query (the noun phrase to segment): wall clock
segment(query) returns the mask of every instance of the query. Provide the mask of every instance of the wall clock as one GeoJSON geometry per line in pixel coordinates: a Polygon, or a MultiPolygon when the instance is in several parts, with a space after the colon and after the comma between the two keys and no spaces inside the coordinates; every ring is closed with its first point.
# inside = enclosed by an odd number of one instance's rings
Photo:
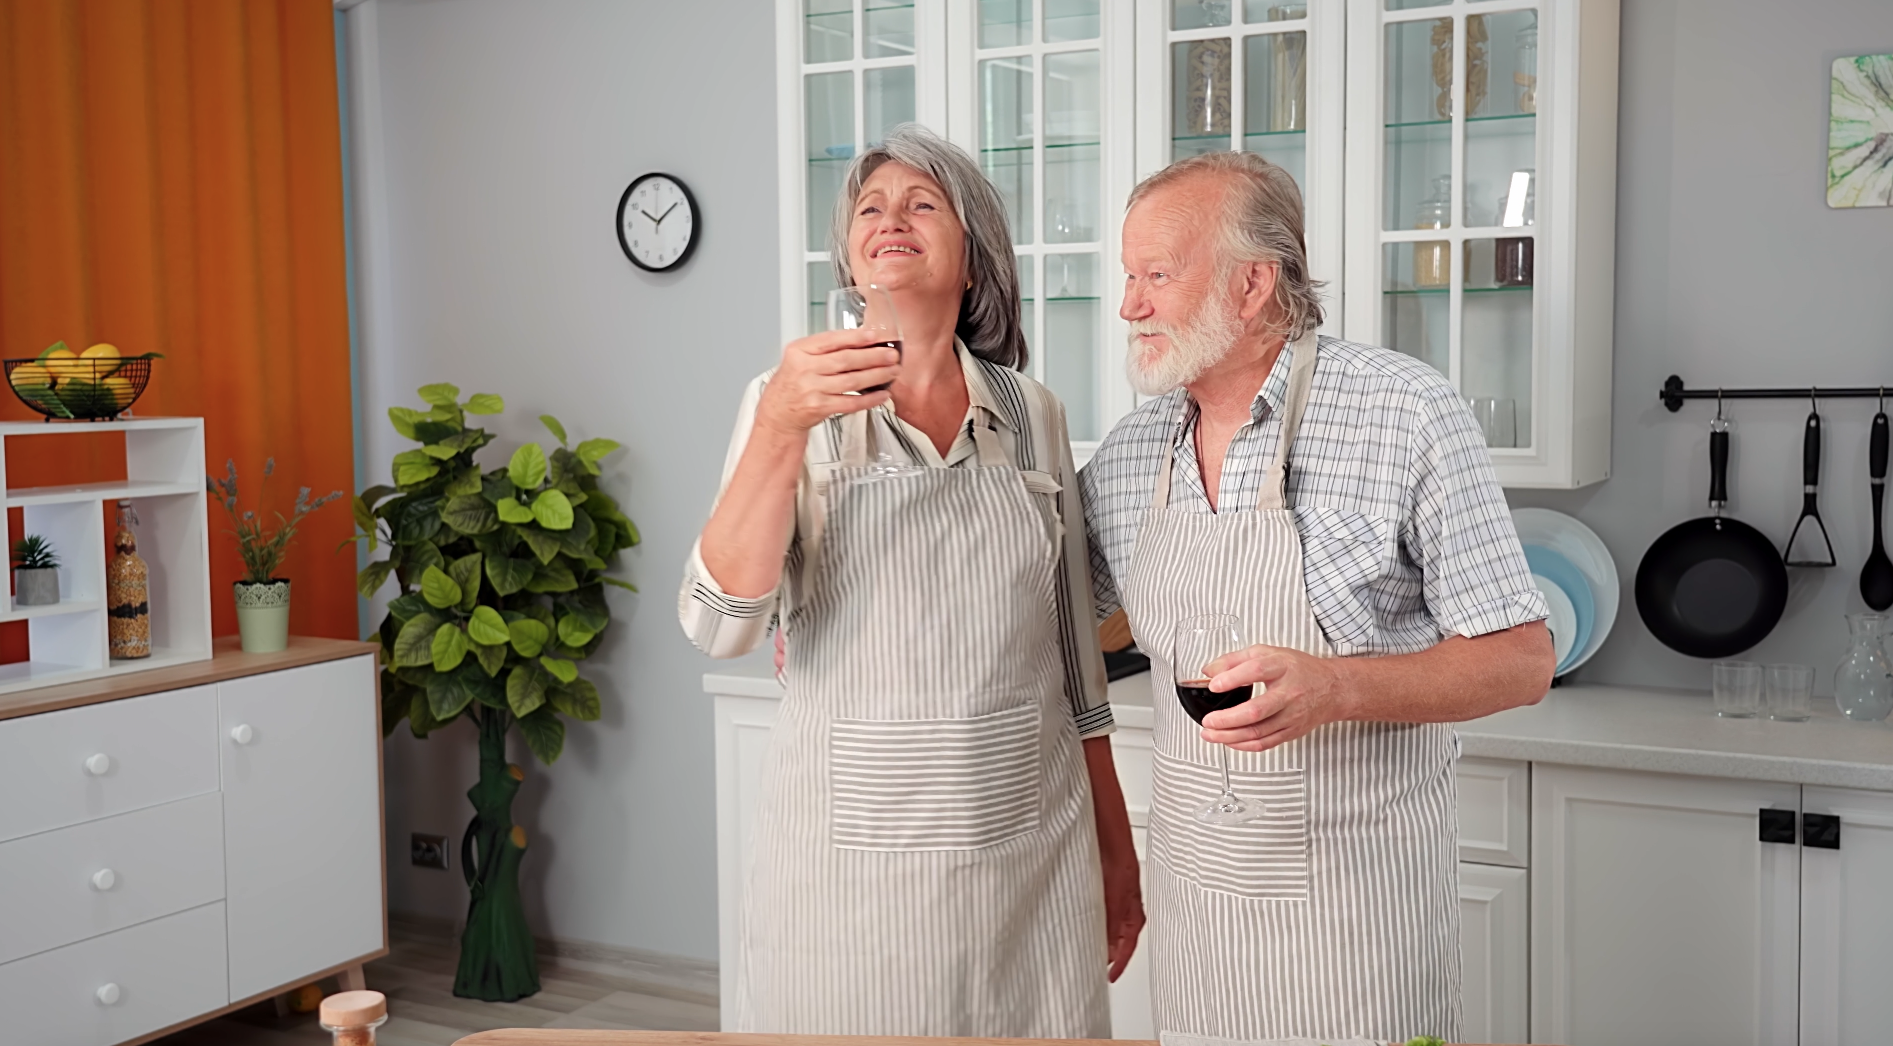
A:
{"type": "Polygon", "coordinates": [[[617,211],[617,233],[622,249],[633,263],[646,271],[665,272],[677,269],[690,257],[698,240],[701,222],[696,201],[686,186],[674,176],[654,172],[641,175],[629,185],[622,196],[617,211]]]}

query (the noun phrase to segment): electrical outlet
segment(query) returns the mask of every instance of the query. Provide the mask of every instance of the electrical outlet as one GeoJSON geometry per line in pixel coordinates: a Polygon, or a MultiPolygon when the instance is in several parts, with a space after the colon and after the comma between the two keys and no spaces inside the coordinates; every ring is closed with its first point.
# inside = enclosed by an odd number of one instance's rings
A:
{"type": "Polygon", "coordinates": [[[414,866],[444,870],[448,870],[446,843],[445,836],[411,833],[411,862],[414,866]]]}

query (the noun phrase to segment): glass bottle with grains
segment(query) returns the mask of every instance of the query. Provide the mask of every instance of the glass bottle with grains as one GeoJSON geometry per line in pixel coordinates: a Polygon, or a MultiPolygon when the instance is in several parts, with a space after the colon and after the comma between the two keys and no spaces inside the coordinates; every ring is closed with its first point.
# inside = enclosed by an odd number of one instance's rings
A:
{"type": "Polygon", "coordinates": [[[333,1033],[333,1046],[376,1046],[376,1029],[387,1020],[386,998],[382,993],[374,991],[346,991],[324,998],[320,1005],[319,1020],[322,1027],[333,1033]]]}

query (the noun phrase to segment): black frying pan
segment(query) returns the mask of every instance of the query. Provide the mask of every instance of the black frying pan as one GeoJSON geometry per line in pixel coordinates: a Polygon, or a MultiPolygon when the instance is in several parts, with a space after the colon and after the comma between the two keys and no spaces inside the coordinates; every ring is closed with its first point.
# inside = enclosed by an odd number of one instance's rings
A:
{"type": "Polygon", "coordinates": [[[1727,503],[1728,432],[1719,410],[1710,435],[1712,481],[1709,499],[1712,514],[1679,524],[1663,534],[1646,553],[1639,566],[1634,585],[1639,614],[1657,640],[1683,654],[1704,658],[1725,658],[1754,646],[1777,625],[1785,606],[1789,581],[1781,554],[1767,537],[1748,524],[1720,515],[1727,503]]]}

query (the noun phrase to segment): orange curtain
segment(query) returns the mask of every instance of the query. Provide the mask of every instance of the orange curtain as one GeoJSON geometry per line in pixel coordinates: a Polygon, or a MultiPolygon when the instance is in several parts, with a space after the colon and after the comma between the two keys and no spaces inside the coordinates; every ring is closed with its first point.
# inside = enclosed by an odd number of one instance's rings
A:
{"type": "MultiPolygon", "coordinates": [[[[58,339],[78,350],[97,342],[113,342],[123,353],[162,352],[137,413],[206,417],[207,466],[221,476],[226,459],[236,461],[250,508],[287,511],[299,485],[320,494],[354,486],[343,195],[333,15],[330,0],[0,0],[0,356],[33,356],[58,339]],[[277,462],[265,501],[255,502],[265,460],[277,462]]],[[[297,634],[358,637],[353,553],[334,551],[353,528],[345,499],[321,509],[304,524],[282,573],[295,581],[291,627],[297,634]]],[[[34,437],[8,439],[9,484],[32,485],[122,477],[122,454],[100,435],[80,446],[34,437]]],[[[236,631],[230,586],[242,569],[221,508],[211,504],[213,624],[220,635],[236,631]]],[[[0,418],[37,418],[7,392],[0,391],[0,418]]]]}

